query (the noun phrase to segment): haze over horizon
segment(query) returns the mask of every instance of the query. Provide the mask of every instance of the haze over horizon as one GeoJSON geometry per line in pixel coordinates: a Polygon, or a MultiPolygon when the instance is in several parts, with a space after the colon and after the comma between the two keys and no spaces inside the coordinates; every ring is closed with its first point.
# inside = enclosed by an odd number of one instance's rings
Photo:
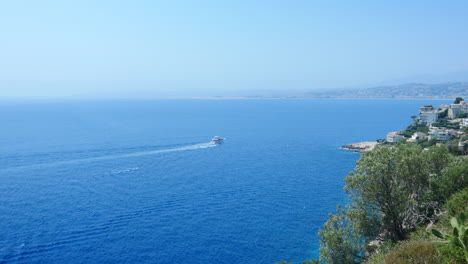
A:
{"type": "Polygon", "coordinates": [[[430,3],[423,1],[394,1],[390,2],[362,1],[176,1],[62,1],[47,0],[43,1],[10,1],[4,3],[0,12],[0,25],[2,36],[0,46],[0,97],[152,98],[220,96],[243,96],[263,90],[276,91],[352,88],[411,82],[429,82],[468,81],[468,52],[467,15],[468,1],[457,1],[430,3]]]}

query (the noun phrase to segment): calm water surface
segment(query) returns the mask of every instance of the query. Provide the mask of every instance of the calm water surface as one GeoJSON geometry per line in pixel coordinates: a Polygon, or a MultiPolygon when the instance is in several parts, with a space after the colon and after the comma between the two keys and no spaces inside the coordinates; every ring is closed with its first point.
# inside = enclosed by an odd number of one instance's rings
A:
{"type": "Polygon", "coordinates": [[[446,103],[442,101],[386,100],[159,100],[153,101],[80,101],[36,103],[28,102],[0,102],[0,262],[5,263],[273,263],[287,259],[296,262],[318,256],[318,230],[337,204],[344,201],[343,178],[352,170],[359,155],[338,148],[347,143],[372,140],[385,137],[387,132],[402,129],[411,122],[410,116],[417,113],[419,105],[446,103]],[[228,138],[224,145],[214,146],[207,143],[216,135],[228,138]]]}

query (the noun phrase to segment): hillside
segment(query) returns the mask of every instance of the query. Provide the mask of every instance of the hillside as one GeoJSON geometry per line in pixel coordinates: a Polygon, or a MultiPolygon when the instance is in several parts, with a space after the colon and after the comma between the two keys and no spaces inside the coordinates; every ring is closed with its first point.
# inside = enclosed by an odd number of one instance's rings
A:
{"type": "Polygon", "coordinates": [[[391,86],[384,86],[362,89],[344,90],[314,91],[295,96],[293,97],[314,98],[383,98],[406,99],[450,99],[458,97],[468,97],[468,82],[455,82],[451,83],[428,84],[420,83],[413,83],[391,86]]]}

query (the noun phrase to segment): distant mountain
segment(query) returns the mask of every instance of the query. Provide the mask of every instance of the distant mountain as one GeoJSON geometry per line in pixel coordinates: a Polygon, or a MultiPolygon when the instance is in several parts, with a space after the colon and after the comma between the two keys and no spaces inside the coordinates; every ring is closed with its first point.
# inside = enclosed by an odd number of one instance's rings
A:
{"type": "Polygon", "coordinates": [[[374,99],[382,98],[405,99],[453,99],[460,96],[464,98],[468,99],[468,82],[452,82],[450,83],[429,84],[419,83],[411,83],[399,85],[387,86],[383,86],[361,89],[348,89],[321,91],[314,91],[293,95],[288,97],[303,98],[376,98],[374,99]]]}

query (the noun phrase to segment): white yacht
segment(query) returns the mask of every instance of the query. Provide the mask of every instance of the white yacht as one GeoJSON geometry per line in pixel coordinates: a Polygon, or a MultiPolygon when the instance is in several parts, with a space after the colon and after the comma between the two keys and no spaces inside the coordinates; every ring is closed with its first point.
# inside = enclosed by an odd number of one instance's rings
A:
{"type": "Polygon", "coordinates": [[[215,144],[219,144],[223,142],[224,142],[225,138],[222,138],[218,136],[216,136],[212,139],[211,143],[215,144]]]}

